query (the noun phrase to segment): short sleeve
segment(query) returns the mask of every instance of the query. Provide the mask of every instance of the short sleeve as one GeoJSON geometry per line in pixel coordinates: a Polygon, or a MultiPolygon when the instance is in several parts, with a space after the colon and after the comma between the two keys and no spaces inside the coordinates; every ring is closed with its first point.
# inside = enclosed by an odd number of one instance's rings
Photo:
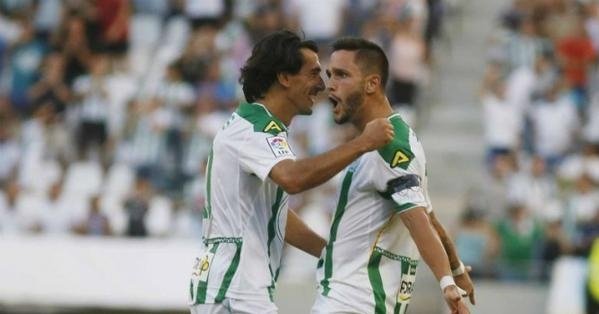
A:
{"type": "Polygon", "coordinates": [[[390,121],[394,127],[395,137],[390,143],[378,150],[378,154],[373,166],[375,169],[372,179],[377,190],[382,196],[394,202],[394,209],[399,212],[418,207],[424,207],[428,211],[431,207],[428,198],[426,179],[425,163],[424,152],[415,135],[408,125],[398,116],[391,116],[390,121]]]}
{"type": "Polygon", "coordinates": [[[289,145],[287,138],[286,133],[282,132],[277,135],[273,135],[269,133],[257,132],[250,132],[245,141],[237,148],[239,155],[239,159],[243,170],[253,173],[263,181],[267,178],[272,168],[278,163],[283,160],[290,159],[295,159],[296,157],[289,145]]]}
{"type": "Polygon", "coordinates": [[[423,183],[423,178],[417,173],[411,170],[411,168],[406,169],[398,168],[391,168],[382,158],[378,158],[375,162],[376,169],[373,173],[372,179],[377,190],[382,196],[393,201],[395,206],[394,209],[399,212],[418,207],[422,207],[429,208],[429,203],[426,195],[425,186],[423,183]]]}

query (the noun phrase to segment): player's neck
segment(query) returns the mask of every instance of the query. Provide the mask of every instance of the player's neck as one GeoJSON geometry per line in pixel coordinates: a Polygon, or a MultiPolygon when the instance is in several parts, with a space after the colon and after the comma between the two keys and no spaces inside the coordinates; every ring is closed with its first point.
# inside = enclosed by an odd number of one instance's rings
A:
{"type": "Polygon", "coordinates": [[[265,106],[271,114],[285,124],[285,126],[289,126],[293,117],[295,116],[295,113],[290,111],[290,106],[286,105],[285,102],[275,95],[271,95],[267,94],[264,98],[257,101],[259,103],[265,106]]]}
{"type": "Polygon", "coordinates": [[[355,127],[361,131],[363,131],[366,125],[371,121],[378,118],[386,118],[392,115],[393,111],[388,100],[383,94],[379,96],[375,96],[369,99],[365,99],[364,103],[356,114],[352,122],[355,127]]]}

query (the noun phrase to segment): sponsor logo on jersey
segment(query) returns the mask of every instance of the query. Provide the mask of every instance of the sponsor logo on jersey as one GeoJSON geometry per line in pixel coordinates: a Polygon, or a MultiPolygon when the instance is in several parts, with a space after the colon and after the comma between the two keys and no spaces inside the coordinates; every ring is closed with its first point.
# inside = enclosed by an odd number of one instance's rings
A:
{"type": "Polygon", "coordinates": [[[275,157],[288,156],[292,156],[293,154],[289,146],[286,138],[282,136],[274,136],[266,139],[275,157]]]}
{"type": "Polygon", "coordinates": [[[391,167],[393,168],[397,166],[402,163],[407,162],[410,160],[408,156],[405,155],[402,151],[398,150],[399,151],[396,151],[391,163],[391,167]]]}
{"type": "Polygon", "coordinates": [[[271,130],[275,130],[279,132],[282,132],[282,130],[279,126],[275,121],[270,121],[268,125],[265,127],[264,132],[270,132],[271,130]]]}
{"type": "Polygon", "coordinates": [[[404,274],[401,281],[400,288],[399,292],[396,299],[397,302],[402,303],[409,302],[414,289],[415,276],[414,275],[404,274]]]}

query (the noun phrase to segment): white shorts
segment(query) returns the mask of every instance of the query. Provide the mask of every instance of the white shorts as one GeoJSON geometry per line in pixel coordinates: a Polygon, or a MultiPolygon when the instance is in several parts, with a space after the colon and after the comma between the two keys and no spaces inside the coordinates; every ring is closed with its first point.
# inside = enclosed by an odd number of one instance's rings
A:
{"type": "Polygon", "coordinates": [[[311,314],[361,314],[363,313],[351,308],[346,305],[331,298],[318,294],[316,298],[315,302],[311,310],[311,314]]]}
{"type": "Polygon", "coordinates": [[[265,314],[277,314],[278,310],[275,304],[271,302],[255,301],[251,301],[235,299],[225,298],[222,303],[206,304],[199,304],[190,306],[190,313],[193,314],[258,314],[256,313],[265,314]]]}

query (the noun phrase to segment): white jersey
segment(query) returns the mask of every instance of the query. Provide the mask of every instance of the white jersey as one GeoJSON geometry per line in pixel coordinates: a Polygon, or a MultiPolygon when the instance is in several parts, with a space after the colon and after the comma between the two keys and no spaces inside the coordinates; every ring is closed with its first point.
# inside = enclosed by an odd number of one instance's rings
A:
{"type": "Polygon", "coordinates": [[[395,137],[390,143],[381,149],[364,154],[347,168],[340,192],[338,204],[331,226],[329,241],[318,264],[317,276],[319,287],[318,298],[313,313],[326,313],[330,311],[354,313],[404,313],[411,297],[419,254],[418,250],[410,235],[408,230],[399,217],[399,213],[418,207],[425,207],[428,211],[432,210],[427,191],[427,183],[424,152],[414,133],[397,114],[388,117],[394,127],[395,137]]]}
{"type": "Polygon", "coordinates": [[[273,166],[284,159],[296,159],[288,144],[286,127],[261,104],[242,103],[237,110],[215,136],[212,151],[208,161],[206,177],[206,202],[204,212],[203,233],[204,253],[196,260],[190,286],[190,304],[220,303],[226,298],[263,301],[272,301],[272,294],[281,259],[287,214],[287,194],[268,177],[273,166]]]}

